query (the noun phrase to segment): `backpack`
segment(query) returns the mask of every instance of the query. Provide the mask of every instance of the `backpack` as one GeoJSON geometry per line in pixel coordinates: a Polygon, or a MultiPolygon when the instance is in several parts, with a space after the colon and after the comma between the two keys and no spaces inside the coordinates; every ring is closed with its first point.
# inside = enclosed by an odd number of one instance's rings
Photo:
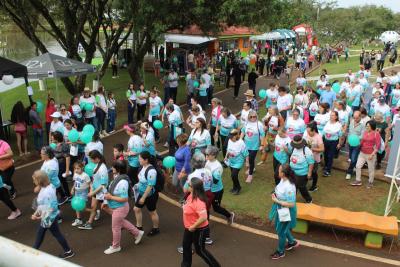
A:
{"type": "Polygon", "coordinates": [[[144,175],[145,175],[145,179],[147,180],[148,172],[153,169],[155,169],[157,173],[156,178],[156,183],[154,189],[155,187],[156,192],[160,192],[163,191],[165,183],[165,174],[163,170],[156,164],[156,166],[151,165],[148,167],[147,168],[144,175]]]}
{"type": "Polygon", "coordinates": [[[112,195],[114,192],[115,188],[118,184],[120,181],[125,180],[128,182],[128,194],[129,198],[131,198],[135,195],[134,194],[129,177],[125,174],[122,174],[117,177],[109,184],[108,189],[108,193],[109,191],[112,195]]]}

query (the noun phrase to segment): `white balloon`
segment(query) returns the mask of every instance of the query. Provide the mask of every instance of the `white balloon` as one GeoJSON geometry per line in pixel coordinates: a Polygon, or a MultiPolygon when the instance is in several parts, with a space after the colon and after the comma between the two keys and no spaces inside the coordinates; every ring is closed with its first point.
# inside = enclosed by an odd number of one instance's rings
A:
{"type": "Polygon", "coordinates": [[[4,84],[9,85],[13,83],[14,82],[14,78],[13,75],[3,75],[2,80],[4,84]]]}

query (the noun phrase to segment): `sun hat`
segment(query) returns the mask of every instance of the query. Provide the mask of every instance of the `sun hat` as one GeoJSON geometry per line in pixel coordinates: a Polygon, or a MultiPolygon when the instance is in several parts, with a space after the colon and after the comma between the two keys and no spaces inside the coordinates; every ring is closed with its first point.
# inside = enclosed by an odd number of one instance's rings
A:
{"type": "Polygon", "coordinates": [[[85,87],[83,91],[84,92],[90,92],[91,91],[89,87],[85,87]]]}
{"type": "Polygon", "coordinates": [[[245,96],[249,96],[254,97],[255,96],[252,90],[247,90],[244,94],[245,96]]]}
{"type": "Polygon", "coordinates": [[[53,113],[50,115],[50,117],[55,118],[60,118],[61,117],[61,113],[57,111],[53,113]]]}

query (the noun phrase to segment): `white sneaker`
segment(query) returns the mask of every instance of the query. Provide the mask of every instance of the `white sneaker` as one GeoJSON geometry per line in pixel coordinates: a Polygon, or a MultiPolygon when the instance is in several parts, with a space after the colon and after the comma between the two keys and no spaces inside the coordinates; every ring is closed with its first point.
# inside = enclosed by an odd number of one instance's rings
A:
{"type": "Polygon", "coordinates": [[[346,175],[345,179],[348,180],[352,179],[351,178],[351,174],[346,174],[346,175]]]}
{"type": "Polygon", "coordinates": [[[144,234],[144,231],[139,231],[139,233],[135,238],[135,242],[134,242],[137,246],[139,244],[144,234]]]}
{"type": "Polygon", "coordinates": [[[167,147],[169,147],[169,143],[167,142],[162,146],[167,147]]]}
{"type": "Polygon", "coordinates": [[[8,220],[13,220],[17,218],[21,215],[21,212],[18,208],[16,211],[10,212],[12,213],[8,216],[8,220]]]}
{"type": "Polygon", "coordinates": [[[78,219],[75,219],[73,223],[70,225],[74,227],[79,226],[83,224],[83,221],[77,218],[78,219]]]}
{"type": "Polygon", "coordinates": [[[94,220],[96,221],[100,219],[100,210],[96,210],[96,214],[94,220]]]}
{"type": "Polygon", "coordinates": [[[113,248],[115,247],[110,246],[109,248],[104,251],[104,253],[108,255],[111,254],[118,252],[122,251],[121,250],[121,247],[113,248]]]}

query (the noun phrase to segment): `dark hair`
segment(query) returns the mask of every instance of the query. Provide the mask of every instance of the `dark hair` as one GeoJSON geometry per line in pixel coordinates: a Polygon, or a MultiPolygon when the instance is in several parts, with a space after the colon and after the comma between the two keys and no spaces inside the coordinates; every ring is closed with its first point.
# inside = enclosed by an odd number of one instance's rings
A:
{"type": "Polygon", "coordinates": [[[67,123],[72,125],[72,120],[71,119],[67,119],[63,121],[65,122],[63,123],[67,123]]]}
{"type": "Polygon", "coordinates": [[[368,114],[366,108],[362,107],[361,106],[359,110],[362,115],[367,115],[368,114]]]}
{"type": "Polygon", "coordinates": [[[336,122],[339,121],[339,115],[337,111],[333,110],[332,112],[331,110],[331,115],[332,113],[336,115],[336,122]]]}
{"type": "Polygon", "coordinates": [[[144,160],[147,160],[150,164],[151,154],[147,151],[143,151],[140,153],[140,157],[144,160]]]}
{"type": "Polygon", "coordinates": [[[192,200],[194,200],[199,199],[205,203],[207,203],[207,197],[204,190],[203,181],[200,179],[196,177],[193,177],[190,181],[191,186],[193,191],[192,192],[192,200]]]}
{"type": "Polygon", "coordinates": [[[100,136],[98,131],[96,130],[93,135],[92,137],[92,141],[95,142],[101,141],[100,140],[100,136]]]}
{"type": "Polygon", "coordinates": [[[166,107],[167,110],[170,111],[174,111],[174,105],[172,104],[167,104],[166,107]]]}
{"type": "MultiPolygon", "coordinates": [[[[207,125],[206,121],[202,118],[197,118],[197,121],[200,122],[201,126],[201,133],[200,133],[201,135],[206,128],[207,130],[207,125]]],[[[194,134],[196,133],[197,129],[195,129],[194,134]]]]}
{"type": "Polygon", "coordinates": [[[126,174],[127,172],[127,165],[125,161],[120,160],[116,160],[116,162],[115,160],[112,166],[119,174],[126,174]]]}
{"type": "Polygon", "coordinates": [[[372,130],[376,130],[376,122],[373,120],[368,121],[366,124],[368,124],[371,128],[372,130]]]}
{"type": "Polygon", "coordinates": [[[302,141],[302,139],[303,139],[301,135],[296,135],[293,137],[293,141],[298,142],[302,141]]]}
{"type": "Polygon", "coordinates": [[[30,105],[30,107],[34,107],[32,106],[37,105],[37,102],[32,101],[30,105]]]}
{"type": "Polygon", "coordinates": [[[281,170],[285,177],[287,177],[290,183],[295,184],[296,182],[296,180],[293,170],[291,169],[289,164],[285,164],[281,165],[281,170]]]}
{"type": "Polygon", "coordinates": [[[296,109],[293,109],[292,113],[293,115],[293,112],[298,112],[296,113],[300,114],[300,110],[298,108],[294,108],[296,109]]]}
{"type": "Polygon", "coordinates": [[[101,165],[106,163],[104,156],[97,150],[93,150],[89,152],[89,158],[92,159],[100,159],[100,161],[96,168],[93,172],[93,174],[97,173],[97,172],[101,165]]]}
{"type": "Polygon", "coordinates": [[[84,163],[82,161],[78,160],[79,161],[76,161],[73,165],[74,168],[78,167],[82,169],[82,171],[84,167],[84,163]]]}
{"type": "Polygon", "coordinates": [[[226,113],[228,117],[231,115],[231,112],[229,108],[225,107],[223,107],[221,111],[221,113],[226,113]]]}
{"type": "Polygon", "coordinates": [[[279,86],[278,91],[279,92],[287,92],[286,88],[283,86],[279,86]]]}
{"type": "Polygon", "coordinates": [[[115,144],[114,144],[113,148],[116,149],[118,150],[116,151],[122,152],[124,149],[124,145],[119,143],[115,144]]]}
{"type": "Polygon", "coordinates": [[[318,133],[317,123],[315,121],[311,121],[311,122],[307,124],[307,128],[308,128],[314,132],[318,133]]]}
{"type": "Polygon", "coordinates": [[[250,107],[251,107],[252,103],[251,105],[251,101],[245,101],[244,104],[245,104],[250,107]]]}
{"type": "Polygon", "coordinates": [[[11,114],[11,120],[13,123],[17,123],[26,122],[27,117],[26,115],[26,111],[22,102],[20,101],[19,101],[13,106],[11,114]]]}
{"type": "Polygon", "coordinates": [[[43,146],[45,147],[42,147],[41,151],[47,155],[50,159],[53,159],[54,157],[54,153],[52,148],[48,146],[43,146]]]}
{"type": "Polygon", "coordinates": [[[329,103],[321,103],[320,106],[320,108],[321,106],[324,110],[323,114],[326,114],[330,106],[329,103]]]}
{"type": "Polygon", "coordinates": [[[64,141],[63,134],[60,132],[58,131],[54,131],[56,132],[52,132],[51,135],[55,140],[56,141],[59,143],[62,143],[64,141]]]}

